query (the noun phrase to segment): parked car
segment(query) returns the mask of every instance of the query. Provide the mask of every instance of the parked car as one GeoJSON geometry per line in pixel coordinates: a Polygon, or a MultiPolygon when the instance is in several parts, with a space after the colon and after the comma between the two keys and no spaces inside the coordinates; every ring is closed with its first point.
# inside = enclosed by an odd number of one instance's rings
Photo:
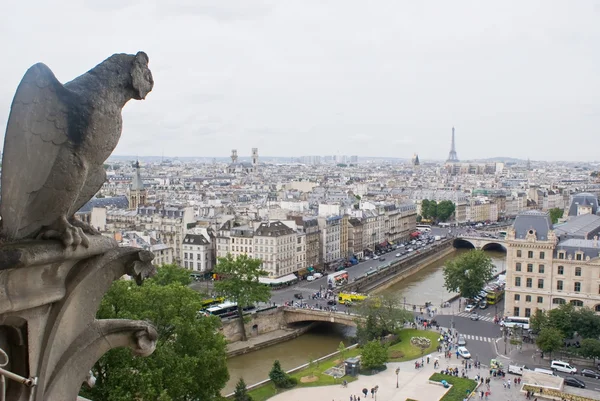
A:
{"type": "Polygon", "coordinates": [[[379,258],[379,256],[377,253],[374,257],[373,255],[373,259],[375,260],[379,258]]]}
{"type": "Polygon", "coordinates": [[[526,366],[514,365],[509,365],[508,368],[508,373],[510,374],[519,375],[523,375],[524,370],[528,370],[526,366]]]}
{"type": "Polygon", "coordinates": [[[457,351],[462,358],[466,359],[470,359],[471,357],[471,355],[467,348],[463,346],[464,347],[458,347],[457,351]]]}
{"type": "Polygon", "coordinates": [[[394,256],[399,257],[401,256],[401,253],[398,253],[394,256]]]}
{"type": "Polygon", "coordinates": [[[383,257],[380,257],[379,259],[380,261],[384,261],[387,260],[383,257]]]}
{"type": "Polygon", "coordinates": [[[337,305],[337,302],[334,300],[328,300],[327,303],[327,305],[337,305]]]}
{"type": "Polygon", "coordinates": [[[572,374],[577,373],[577,369],[566,362],[557,360],[553,360],[551,363],[551,368],[552,370],[566,373],[570,373],[572,374]]]}
{"type": "Polygon", "coordinates": [[[465,346],[466,344],[466,339],[463,335],[459,335],[458,337],[457,344],[460,346],[465,346]]]}
{"type": "Polygon", "coordinates": [[[475,305],[471,304],[468,304],[465,308],[465,312],[470,313],[468,312],[472,312],[475,308],[475,305]]]}
{"type": "Polygon", "coordinates": [[[312,275],[308,275],[310,276],[307,276],[306,280],[309,281],[314,281],[315,279],[316,278],[312,275]]]}
{"type": "Polygon", "coordinates": [[[299,299],[303,299],[303,297],[302,293],[296,293],[295,295],[294,293],[294,298],[299,299]]]}
{"type": "Polygon", "coordinates": [[[598,379],[600,378],[600,373],[596,371],[589,369],[582,369],[581,374],[582,376],[595,378],[598,379]]]}
{"type": "Polygon", "coordinates": [[[313,277],[316,279],[323,277],[322,273],[319,273],[317,272],[313,274],[313,277]]]}
{"type": "Polygon", "coordinates": [[[584,382],[574,377],[565,377],[564,379],[564,383],[567,385],[580,388],[585,388],[586,386],[584,382]]]}
{"type": "Polygon", "coordinates": [[[478,321],[479,319],[479,315],[476,313],[471,313],[470,318],[473,321],[478,321]]]}

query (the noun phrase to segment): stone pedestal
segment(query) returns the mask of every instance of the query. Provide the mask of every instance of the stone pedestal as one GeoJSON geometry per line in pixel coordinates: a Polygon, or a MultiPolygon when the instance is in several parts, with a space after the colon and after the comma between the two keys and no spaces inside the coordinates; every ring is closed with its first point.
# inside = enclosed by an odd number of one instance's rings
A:
{"type": "MultiPolygon", "coordinates": [[[[129,347],[135,355],[149,356],[154,351],[157,335],[156,330],[149,323],[130,320],[97,320],[95,316],[103,297],[113,282],[126,274],[132,276],[138,284],[155,272],[152,253],[134,248],[121,248],[110,238],[91,235],[89,248],[64,249],[61,243],[53,241],[25,241],[0,245],[0,348],[8,354],[9,362],[3,369],[33,381],[32,387],[6,378],[6,401],[13,401],[74,401],[93,364],[110,349],[120,347],[129,347]]],[[[0,354],[0,365],[4,363],[0,354]]]]}

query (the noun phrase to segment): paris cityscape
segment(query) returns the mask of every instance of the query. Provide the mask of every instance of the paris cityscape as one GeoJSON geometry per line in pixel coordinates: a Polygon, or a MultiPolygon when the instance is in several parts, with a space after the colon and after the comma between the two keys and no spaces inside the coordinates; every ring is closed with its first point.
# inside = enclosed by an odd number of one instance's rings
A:
{"type": "Polygon", "coordinates": [[[597,52],[600,7],[593,2],[420,5],[383,0],[366,8],[359,2],[198,1],[81,3],[67,0],[62,4],[13,4],[0,33],[16,39],[5,47],[9,56],[0,81],[0,125],[6,125],[0,170],[0,400],[155,401],[267,401],[329,400],[432,401],[600,400],[600,181],[597,52]],[[47,21],[57,15],[77,17],[58,28],[47,21]],[[17,35],[25,22],[31,32],[17,35]]]}

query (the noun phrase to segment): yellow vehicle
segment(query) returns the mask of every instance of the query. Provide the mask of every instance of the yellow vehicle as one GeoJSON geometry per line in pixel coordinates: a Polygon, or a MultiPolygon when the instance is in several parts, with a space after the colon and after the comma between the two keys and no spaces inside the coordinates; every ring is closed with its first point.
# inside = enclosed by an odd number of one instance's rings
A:
{"type": "Polygon", "coordinates": [[[225,301],[224,297],[215,297],[207,299],[206,299],[202,301],[202,306],[205,308],[222,303],[225,301]]]}
{"type": "Polygon", "coordinates": [[[340,304],[353,303],[359,302],[365,300],[368,296],[363,294],[355,293],[340,293],[338,299],[338,303],[340,304]]]}

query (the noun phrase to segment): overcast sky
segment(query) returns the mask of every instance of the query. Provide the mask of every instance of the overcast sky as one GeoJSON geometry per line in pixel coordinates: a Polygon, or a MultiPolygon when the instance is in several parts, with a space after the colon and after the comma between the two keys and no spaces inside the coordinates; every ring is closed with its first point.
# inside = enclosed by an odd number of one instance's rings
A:
{"type": "Polygon", "coordinates": [[[455,125],[458,159],[504,156],[542,160],[600,160],[600,2],[583,0],[452,1],[348,0],[63,0],[56,2],[33,0],[6,3],[0,17],[0,40],[3,56],[0,65],[0,123],[4,130],[15,89],[27,68],[38,61],[46,63],[63,83],[87,71],[113,53],[147,51],[155,81],[154,89],[144,102],[131,101],[125,108],[122,138],[115,155],[228,156],[233,147],[244,157],[254,146],[265,156],[342,155],[410,157],[416,152],[423,159],[446,159],[450,147],[451,127],[455,125]]]}

